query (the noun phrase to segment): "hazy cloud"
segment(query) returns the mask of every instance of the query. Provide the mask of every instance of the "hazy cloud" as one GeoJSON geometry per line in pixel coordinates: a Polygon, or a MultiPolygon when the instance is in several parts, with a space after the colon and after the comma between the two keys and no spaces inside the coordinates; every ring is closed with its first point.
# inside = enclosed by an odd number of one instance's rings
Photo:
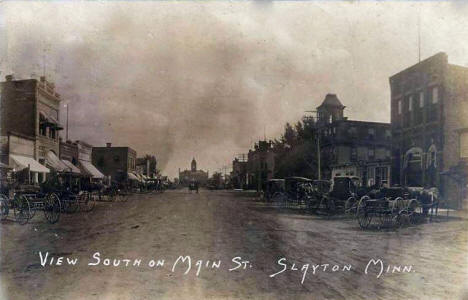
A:
{"type": "Polygon", "coordinates": [[[117,145],[130,145],[140,154],[151,153],[159,157],[165,172],[174,177],[178,167],[188,168],[192,156],[197,156],[200,167],[213,171],[229,163],[235,154],[247,151],[253,141],[264,136],[264,127],[268,138],[280,136],[284,122],[299,120],[305,110],[314,109],[328,92],[336,93],[347,108],[347,115],[353,119],[389,121],[389,76],[417,62],[417,21],[420,14],[423,59],[440,51],[447,52],[451,62],[464,65],[468,64],[468,10],[467,6],[433,2],[418,3],[410,2],[278,2],[260,1],[255,3],[227,2],[139,2],[135,3],[115,2],[3,2],[0,6],[0,37],[5,41],[0,48],[0,74],[14,73],[17,78],[28,78],[32,74],[41,75],[45,64],[46,73],[54,81],[64,100],[70,103],[70,136],[74,139],[84,139],[98,146],[110,141],[117,145]]]}

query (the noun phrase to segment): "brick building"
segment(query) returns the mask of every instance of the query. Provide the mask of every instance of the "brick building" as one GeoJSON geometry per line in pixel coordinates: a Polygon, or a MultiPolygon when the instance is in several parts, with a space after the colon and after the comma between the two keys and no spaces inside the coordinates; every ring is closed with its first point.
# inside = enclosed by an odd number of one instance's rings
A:
{"type": "Polygon", "coordinates": [[[468,126],[468,68],[449,64],[447,54],[439,53],[390,77],[391,97],[391,118],[393,141],[393,173],[394,181],[407,186],[438,187],[442,194],[449,199],[456,199],[456,186],[449,177],[444,177],[440,175],[459,163],[460,156],[463,152],[459,130],[468,126]]]}
{"type": "MultiPolygon", "coordinates": [[[[39,79],[15,80],[12,75],[7,75],[5,81],[0,83],[1,94],[0,123],[0,136],[2,140],[1,162],[6,164],[13,163],[21,165],[21,158],[16,157],[16,161],[12,161],[9,149],[6,142],[9,140],[9,135],[20,136],[32,140],[33,147],[32,158],[44,165],[56,171],[64,171],[66,167],[58,158],[59,150],[59,131],[63,129],[59,122],[60,96],[55,90],[55,85],[42,77],[39,79]]],[[[25,156],[23,164],[29,156],[25,156]]]]}
{"type": "Polygon", "coordinates": [[[391,129],[389,123],[371,122],[363,121],[349,120],[344,115],[345,106],[341,102],[335,94],[327,94],[321,105],[317,107],[317,119],[315,124],[320,136],[321,166],[322,178],[327,179],[331,179],[336,176],[358,176],[364,186],[370,186],[375,184],[380,185],[384,184],[389,186],[391,183],[390,177],[391,165],[391,129]]]}
{"type": "Polygon", "coordinates": [[[275,154],[272,147],[272,142],[264,140],[254,144],[254,150],[250,149],[248,153],[247,172],[247,184],[249,188],[254,189],[260,190],[264,190],[265,188],[266,181],[274,177],[275,165],[275,154]]]}
{"type": "Polygon", "coordinates": [[[245,154],[242,154],[235,158],[232,162],[232,171],[230,175],[231,180],[231,184],[232,184],[234,188],[241,189],[245,188],[247,185],[247,170],[248,162],[247,158],[245,154]]]}
{"type": "Polygon", "coordinates": [[[116,181],[118,182],[126,180],[133,180],[138,181],[139,179],[136,173],[136,158],[137,156],[136,151],[129,147],[112,147],[112,143],[107,143],[106,147],[93,147],[91,156],[92,158],[92,165],[96,166],[100,172],[106,176],[110,176],[112,181],[116,181]]]}

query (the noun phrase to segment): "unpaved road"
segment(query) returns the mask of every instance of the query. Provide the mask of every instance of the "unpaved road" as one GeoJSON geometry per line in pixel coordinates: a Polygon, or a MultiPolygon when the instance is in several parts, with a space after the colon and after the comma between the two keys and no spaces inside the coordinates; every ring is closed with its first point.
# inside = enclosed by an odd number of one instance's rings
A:
{"type": "Polygon", "coordinates": [[[128,202],[112,203],[99,203],[92,212],[64,215],[58,224],[48,225],[40,212],[29,224],[22,226],[10,220],[1,223],[1,283],[0,298],[5,299],[261,299],[468,299],[468,221],[463,217],[390,231],[361,231],[354,220],[339,217],[331,219],[273,207],[257,201],[240,192],[218,191],[212,192],[202,190],[199,195],[178,190],[159,194],[133,195],[128,202]],[[365,267],[371,259],[381,259],[386,267],[391,264],[390,272],[377,277],[379,269],[372,265],[365,274],[365,267]],[[64,264],[57,266],[48,261],[44,268],[41,264],[39,251],[55,258],[64,256],[64,264]],[[190,256],[193,268],[185,275],[188,260],[173,266],[179,256],[190,256]],[[231,261],[235,256],[249,261],[244,269],[228,270],[239,265],[231,261]],[[392,272],[393,265],[412,266],[409,272],[392,272]],[[273,277],[269,276],[282,270],[284,266],[277,263],[281,257],[289,269],[273,277]],[[121,261],[118,266],[104,266],[104,258],[109,258],[111,263],[121,261]],[[164,260],[164,266],[148,266],[151,261],[164,260]],[[95,266],[87,265],[98,261],[92,255],[100,252],[100,263],[95,266]],[[76,265],[66,265],[66,258],[77,259],[76,265]],[[300,270],[304,264],[310,264],[306,276],[300,270]],[[198,276],[196,260],[204,260],[198,276]],[[210,268],[217,261],[221,261],[219,268],[210,268]],[[293,262],[299,270],[291,272],[293,262]],[[351,264],[351,270],[342,269],[351,264]]]}

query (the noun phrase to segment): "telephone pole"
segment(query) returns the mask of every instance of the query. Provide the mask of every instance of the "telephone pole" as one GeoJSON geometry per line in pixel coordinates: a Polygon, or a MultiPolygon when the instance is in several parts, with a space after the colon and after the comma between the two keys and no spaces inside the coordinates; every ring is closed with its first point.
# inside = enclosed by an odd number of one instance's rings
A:
{"type": "MultiPolygon", "coordinates": [[[[317,126],[318,120],[318,113],[315,109],[314,111],[304,111],[307,113],[316,113],[314,123],[315,129],[316,147],[317,147],[316,152],[317,150],[317,176],[318,180],[321,180],[321,160],[320,141],[320,132],[318,129],[318,124],[317,126]]],[[[315,117],[307,117],[312,119],[315,117]]]]}

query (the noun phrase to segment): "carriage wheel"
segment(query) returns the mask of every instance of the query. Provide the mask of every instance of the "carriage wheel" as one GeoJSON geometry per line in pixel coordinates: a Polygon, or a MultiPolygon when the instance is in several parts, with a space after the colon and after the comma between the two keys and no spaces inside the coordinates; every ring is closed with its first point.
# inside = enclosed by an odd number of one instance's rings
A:
{"type": "Polygon", "coordinates": [[[306,203],[307,209],[310,212],[316,212],[320,203],[320,201],[314,196],[308,198],[306,203]]]}
{"type": "Polygon", "coordinates": [[[350,215],[355,215],[357,210],[357,202],[355,197],[353,196],[351,197],[349,197],[345,202],[345,206],[344,210],[345,214],[350,215]]]}
{"type": "Polygon", "coordinates": [[[15,220],[21,224],[22,225],[26,224],[32,217],[31,214],[31,210],[30,205],[28,199],[23,195],[14,198],[14,210],[15,220]]]}
{"type": "Polygon", "coordinates": [[[120,191],[119,195],[120,197],[120,199],[119,200],[123,202],[127,202],[129,197],[129,196],[128,192],[124,191],[120,191]]]}
{"type": "Polygon", "coordinates": [[[415,199],[413,199],[409,201],[407,208],[409,223],[414,225],[414,224],[418,223],[422,215],[422,207],[420,203],[415,199]]]}
{"type": "Polygon", "coordinates": [[[0,218],[1,220],[5,220],[8,216],[9,212],[9,201],[8,197],[2,194],[0,194],[0,218]]]}
{"type": "Polygon", "coordinates": [[[336,207],[335,200],[333,198],[327,197],[326,200],[326,207],[327,215],[334,215],[336,212],[336,207]]]}
{"type": "Polygon", "coordinates": [[[63,210],[64,211],[68,213],[74,213],[78,210],[79,206],[79,199],[77,195],[76,197],[74,197],[64,200],[61,201],[61,207],[63,210]]]}
{"type": "Polygon", "coordinates": [[[49,193],[51,194],[47,194],[44,200],[44,205],[43,209],[45,218],[47,219],[50,224],[55,224],[53,223],[59,222],[58,221],[60,217],[61,207],[61,203],[59,197],[54,193],[49,193]]]}
{"type": "Polygon", "coordinates": [[[79,202],[80,210],[87,212],[88,212],[94,209],[96,203],[96,199],[90,193],[86,192],[83,192],[79,197],[79,202]]]}
{"type": "Polygon", "coordinates": [[[407,205],[405,205],[405,200],[401,197],[397,197],[393,202],[392,211],[393,221],[394,219],[396,227],[401,227],[409,223],[409,213],[407,209],[407,205]]]}
{"type": "Polygon", "coordinates": [[[368,212],[366,204],[368,197],[362,197],[359,201],[357,207],[356,215],[359,224],[362,229],[366,229],[370,224],[372,220],[372,213],[368,212]]]}

